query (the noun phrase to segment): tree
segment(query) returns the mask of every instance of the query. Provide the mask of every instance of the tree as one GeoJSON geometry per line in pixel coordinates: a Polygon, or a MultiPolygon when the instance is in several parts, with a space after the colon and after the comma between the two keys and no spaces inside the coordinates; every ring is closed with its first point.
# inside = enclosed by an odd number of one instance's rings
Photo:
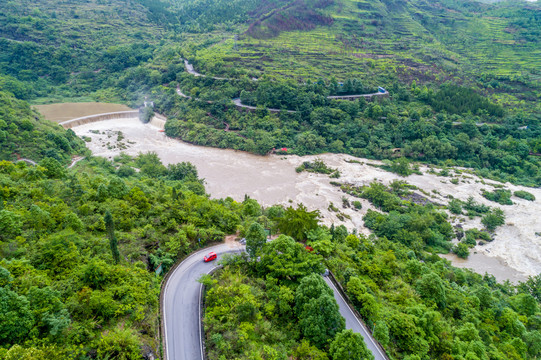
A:
{"type": "Polygon", "coordinates": [[[374,357],[369,349],[367,348],[363,338],[360,334],[356,333],[349,329],[337,334],[333,342],[331,343],[329,353],[333,360],[373,360],[374,357]]]}
{"type": "Polygon", "coordinates": [[[451,213],[456,214],[462,214],[462,203],[460,200],[456,199],[452,199],[448,204],[448,208],[451,213]]]}
{"type": "Polygon", "coordinates": [[[10,285],[13,280],[13,278],[8,270],[1,266],[0,267],[0,287],[6,287],[7,289],[8,285],[10,285]]]}
{"type": "Polygon", "coordinates": [[[120,255],[118,249],[118,241],[115,235],[115,232],[113,219],[111,214],[108,210],[104,217],[105,224],[110,247],[113,259],[116,265],[117,264],[118,264],[120,260],[120,255]]]}
{"type": "Polygon", "coordinates": [[[519,284],[519,288],[523,291],[529,293],[536,298],[537,301],[541,302],[541,274],[538,275],[533,277],[531,275],[526,282],[523,282],[519,284]]]}
{"type": "Polygon", "coordinates": [[[304,277],[297,288],[295,298],[295,310],[298,315],[302,313],[304,306],[312,299],[318,298],[323,295],[327,295],[332,296],[333,294],[332,290],[325,282],[321,276],[317,274],[311,274],[304,277]]]}
{"type": "Polygon", "coordinates": [[[197,180],[198,176],[197,169],[194,165],[189,162],[182,162],[177,164],[169,164],[167,168],[167,177],[172,180],[182,180],[186,179],[193,180],[197,180]]]}
{"type": "Polygon", "coordinates": [[[296,348],[294,352],[294,356],[296,360],[328,360],[327,354],[309,343],[306,339],[303,339],[300,345],[296,348]]]}
{"type": "Polygon", "coordinates": [[[142,359],[140,348],[141,341],[131,329],[116,328],[111,331],[107,331],[103,333],[101,338],[97,344],[97,353],[100,358],[104,358],[122,360],[137,360],[142,359]]]}
{"type": "Polygon", "coordinates": [[[325,239],[324,240],[314,241],[308,243],[308,245],[312,247],[316,253],[316,254],[320,254],[326,258],[330,255],[335,248],[335,244],[330,241],[332,240],[325,239]]]}
{"type": "Polygon", "coordinates": [[[299,326],[304,336],[312,343],[322,350],[334,338],[336,334],[345,329],[345,319],[340,315],[338,305],[332,295],[324,294],[319,297],[310,299],[308,303],[303,308],[300,318],[299,326]]]}
{"type": "Polygon", "coordinates": [[[380,342],[383,346],[387,346],[390,340],[389,333],[389,329],[385,322],[380,320],[376,322],[374,328],[373,335],[376,340],[380,342]]]}
{"type": "Polygon", "coordinates": [[[476,341],[480,339],[479,332],[474,324],[469,322],[466,322],[463,326],[456,331],[456,334],[460,340],[468,342],[472,341],[476,341]]]}
{"type": "Polygon", "coordinates": [[[95,290],[101,290],[107,284],[110,275],[109,270],[107,264],[103,260],[99,260],[95,258],[88,263],[82,267],[81,274],[81,279],[84,284],[95,290]]]}
{"type": "Polygon", "coordinates": [[[396,311],[392,311],[386,320],[389,327],[391,338],[398,348],[409,353],[419,354],[422,358],[429,350],[429,343],[424,339],[425,333],[416,325],[419,320],[416,316],[396,311]]]}
{"type": "Polygon", "coordinates": [[[541,356],[541,332],[538,330],[534,330],[530,332],[529,332],[524,335],[524,340],[527,346],[529,355],[533,358],[537,358],[541,356]]]}
{"type": "Polygon", "coordinates": [[[261,259],[259,265],[265,273],[278,279],[282,279],[290,281],[303,277],[312,273],[322,273],[324,268],[321,262],[321,257],[317,255],[308,252],[302,244],[296,242],[290,237],[281,234],[278,238],[267,244],[263,248],[261,252],[261,259]]]}
{"type": "Polygon", "coordinates": [[[32,263],[37,269],[46,270],[53,276],[61,276],[70,272],[78,263],[80,254],[74,242],[80,241],[77,235],[72,229],[68,229],[61,232],[56,233],[40,240],[32,257],[32,263]]]}
{"type": "Polygon", "coordinates": [[[346,237],[345,241],[346,245],[351,248],[355,250],[357,250],[360,245],[360,239],[354,234],[350,234],[346,237]]]}
{"type": "Polygon", "coordinates": [[[77,345],[68,345],[64,343],[60,345],[52,344],[46,345],[42,344],[39,347],[35,345],[31,347],[22,347],[21,345],[17,344],[11,347],[2,358],[5,360],[44,360],[67,359],[72,358],[73,354],[77,352],[77,345]]]}
{"type": "Polygon", "coordinates": [[[0,344],[4,345],[16,343],[22,341],[26,335],[30,330],[34,323],[32,313],[30,312],[28,300],[24,296],[20,296],[14,292],[4,287],[0,287],[0,317],[3,321],[0,321],[0,344]]]}
{"type": "Polygon", "coordinates": [[[139,187],[135,186],[130,191],[128,195],[128,201],[135,207],[140,211],[148,211],[151,207],[150,203],[146,195],[145,194],[139,187]]]}
{"type": "Polygon", "coordinates": [[[504,224],[505,222],[505,216],[502,210],[498,208],[495,208],[489,213],[484,216],[481,221],[488,231],[493,231],[499,226],[504,224]]]}
{"type": "Polygon", "coordinates": [[[467,244],[463,242],[461,242],[459,243],[452,248],[453,252],[459,257],[465,259],[467,259],[469,255],[469,248],[467,244]]]}
{"type": "Polygon", "coordinates": [[[46,169],[45,170],[45,175],[49,178],[62,178],[66,175],[66,171],[59,161],[53,158],[47,157],[40,162],[40,166],[41,166],[46,169]]]}
{"type": "Polygon", "coordinates": [[[140,153],[136,158],[136,164],[140,169],[141,173],[150,177],[159,177],[166,174],[168,169],[164,166],[161,162],[156,152],[149,152],[144,154],[140,153]]]}
{"type": "Polygon", "coordinates": [[[409,162],[406,157],[401,157],[397,159],[393,161],[392,160],[390,167],[392,172],[396,173],[402,176],[407,176],[411,174],[412,174],[412,170],[410,168],[409,162]]]}
{"type": "Polygon", "coordinates": [[[246,248],[249,255],[251,259],[256,259],[257,255],[263,246],[266,242],[266,235],[265,231],[262,226],[258,223],[254,221],[249,228],[246,234],[246,248]]]}
{"type": "Polygon", "coordinates": [[[107,187],[107,194],[114,198],[119,199],[123,198],[129,191],[129,190],[126,184],[123,180],[118,177],[114,176],[109,182],[108,186],[107,187]]]}
{"type": "Polygon", "coordinates": [[[256,217],[261,215],[261,208],[258,202],[254,199],[252,199],[245,195],[245,198],[242,204],[243,205],[242,212],[244,216],[249,217],[256,217]]]}
{"type": "Polygon", "coordinates": [[[16,236],[20,234],[22,225],[19,215],[7,210],[0,210],[0,239],[4,240],[9,239],[16,236]]]}
{"type": "Polygon", "coordinates": [[[27,296],[30,303],[30,307],[36,321],[36,327],[42,335],[47,336],[49,335],[54,337],[60,335],[70,324],[70,317],[65,305],[60,298],[60,294],[48,286],[43,288],[39,288],[34,286],[30,288],[27,296]]]}
{"type": "Polygon", "coordinates": [[[316,134],[312,131],[308,131],[302,133],[297,136],[297,140],[296,142],[301,151],[308,152],[312,152],[320,149],[325,147],[326,143],[324,138],[316,134]]]}
{"type": "Polygon", "coordinates": [[[317,228],[320,214],[318,209],[310,212],[301,202],[296,209],[290,206],[284,212],[283,217],[278,219],[278,226],[281,232],[300,241],[305,240],[308,232],[309,231],[317,228]]]}
{"type": "Polygon", "coordinates": [[[444,284],[441,278],[435,273],[431,272],[422,276],[416,283],[416,290],[423,298],[432,300],[440,307],[444,307],[446,302],[446,292],[444,284]]]}

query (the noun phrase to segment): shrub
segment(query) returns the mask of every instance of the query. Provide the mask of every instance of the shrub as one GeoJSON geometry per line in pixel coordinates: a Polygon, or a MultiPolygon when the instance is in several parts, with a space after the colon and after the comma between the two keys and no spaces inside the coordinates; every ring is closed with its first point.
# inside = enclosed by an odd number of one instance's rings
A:
{"type": "Polygon", "coordinates": [[[535,199],[536,199],[534,195],[526,191],[519,190],[521,191],[516,191],[512,194],[515,196],[529,201],[535,201],[535,199]]]}
{"type": "Polygon", "coordinates": [[[454,246],[452,250],[458,257],[462,258],[467,259],[469,255],[469,248],[467,244],[461,242],[454,246]]]}
{"type": "Polygon", "coordinates": [[[461,201],[457,199],[454,199],[449,202],[448,207],[449,211],[454,214],[462,214],[462,203],[461,201]]]}
{"type": "Polygon", "coordinates": [[[503,205],[512,205],[513,203],[510,198],[511,196],[511,191],[509,190],[501,189],[497,189],[492,192],[488,192],[483,190],[482,195],[489,200],[496,202],[503,205]]]}
{"type": "Polygon", "coordinates": [[[488,231],[493,231],[499,226],[504,224],[505,222],[505,216],[502,210],[498,208],[497,208],[495,209],[494,209],[489,213],[483,217],[481,221],[488,231]]]}

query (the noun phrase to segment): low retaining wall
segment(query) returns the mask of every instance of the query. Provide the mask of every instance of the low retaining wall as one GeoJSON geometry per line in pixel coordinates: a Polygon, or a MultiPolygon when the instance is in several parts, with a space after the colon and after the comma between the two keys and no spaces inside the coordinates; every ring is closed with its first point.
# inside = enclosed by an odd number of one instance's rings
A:
{"type": "Polygon", "coordinates": [[[106,120],[123,119],[138,117],[140,112],[137,110],[132,111],[127,111],[107,113],[92,115],[87,116],[69,120],[59,123],[62,126],[66,129],[70,129],[74,127],[94,122],[102,121],[106,120]]]}
{"type": "Polygon", "coordinates": [[[330,96],[326,97],[329,99],[342,100],[348,100],[352,101],[356,100],[360,98],[364,98],[368,101],[373,101],[376,99],[390,98],[389,92],[385,91],[387,92],[382,93],[380,92],[371,94],[351,95],[344,95],[330,96]]]}

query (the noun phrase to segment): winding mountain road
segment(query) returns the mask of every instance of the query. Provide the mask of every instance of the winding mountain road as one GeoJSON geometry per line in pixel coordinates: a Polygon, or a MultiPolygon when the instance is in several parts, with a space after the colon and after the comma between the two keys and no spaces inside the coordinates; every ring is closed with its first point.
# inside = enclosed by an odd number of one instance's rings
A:
{"type": "MultiPolygon", "coordinates": [[[[69,169],[73,167],[74,167],[74,165],[80,161],[85,159],[87,157],[81,156],[77,156],[73,158],[71,163],[66,167],[69,169]]],[[[30,159],[25,158],[21,158],[21,159],[15,161],[18,162],[26,162],[26,163],[37,167],[38,163],[30,159]]]]}
{"type": "Polygon", "coordinates": [[[355,333],[361,334],[368,349],[372,352],[375,360],[388,360],[383,351],[378,346],[371,334],[366,327],[356,316],[346,301],[342,296],[329,277],[324,277],[325,281],[334,292],[334,296],[339,306],[339,310],[341,314],[345,319],[346,323],[346,329],[351,329],[355,333]]]}
{"type": "MultiPolygon", "coordinates": [[[[257,107],[243,104],[242,103],[240,99],[241,98],[236,98],[232,100],[236,107],[243,108],[255,111],[255,110],[259,109],[257,107]]],[[[281,111],[285,111],[289,113],[295,113],[298,111],[290,110],[284,110],[272,108],[266,108],[266,110],[272,113],[280,113],[281,111]]]]}
{"type": "MultiPolygon", "coordinates": [[[[218,266],[216,261],[208,263],[203,262],[203,256],[209,252],[213,251],[217,253],[219,259],[224,253],[241,252],[245,250],[244,246],[234,242],[214,246],[197,252],[189,256],[172,271],[167,280],[163,292],[162,303],[165,350],[165,360],[205,360],[202,339],[204,335],[201,326],[201,314],[200,301],[202,294],[202,285],[197,281],[202,275],[210,272],[218,266]]],[[[368,348],[372,351],[376,360],[387,360],[386,356],[378,347],[368,331],[358,319],[329,278],[324,278],[333,291],[341,313],[346,321],[346,327],[362,335],[368,348]]]]}
{"type": "MultiPolygon", "coordinates": [[[[375,97],[389,97],[389,92],[386,90],[380,87],[378,92],[369,94],[342,95],[328,96],[327,95],[327,99],[346,100],[353,100],[363,98],[370,100],[375,97]]],[[[209,77],[216,80],[224,80],[233,81],[238,79],[227,78],[210,76],[205,75],[195,71],[193,65],[189,63],[187,59],[181,59],[184,63],[186,71],[190,74],[196,77],[209,77]]],[[[256,110],[256,107],[242,104],[239,98],[233,99],[234,104],[238,107],[252,110],[256,110]]],[[[181,92],[180,87],[177,87],[177,93],[181,96],[185,98],[191,99],[191,97],[186,95],[181,92]]],[[[281,111],[281,109],[266,108],[270,112],[277,113],[281,111]]],[[[297,111],[291,110],[286,111],[290,113],[294,113],[297,111]]],[[[258,81],[258,78],[252,78],[251,81],[258,81]]]]}
{"type": "Polygon", "coordinates": [[[165,359],[170,360],[204,360],[203,356],[201,320],[200,298],[203,285],[196,281],[204,274],[208,273],[217,267],[217,261],[207,263],[203,262],[203,256],[209,252],[213,251],[217,253],[219,259],[221,255],[230,252],[241,252],[245,247],[237,243],[226,243],[201,250],[191,255],[172,271],[164,288],[162,303],[165,350],[165,359]]]}

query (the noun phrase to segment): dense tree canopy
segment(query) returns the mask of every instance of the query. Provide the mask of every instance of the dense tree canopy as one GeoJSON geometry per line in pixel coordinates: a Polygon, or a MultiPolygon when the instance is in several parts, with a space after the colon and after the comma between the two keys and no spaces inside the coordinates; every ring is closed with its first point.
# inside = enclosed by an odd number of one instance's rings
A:
{"type": "MultiPolygon", "coordinates": [[[[232,200],[209,200],[191,164],[183,163],[167,168],[152,154],[142,154],[137,158],[121,155],[112,162],[99,158],[80,161],[74,169],[67,169],[55,159],[46,158],[40,166],[0,161],[1,206],[0,215],[0,314],[3,320],[0,326],[0,358],[23,358],[31,353],[41,359],[66,358],[83,358],[90,353],[97,352],[99,356],[132,359],[140,359],[140,343],[156,349],[159,279],[154,274],[163,275],[175,261],[205,244],[222,240],[225,234],[235,232],[243,220],[252,224],[261,213],[254,210],[253,203],[245,206],[232,200]],[[140,166],[146,170],[120,176],[121,165],[131,168],[140,166]]],[[[316,265],[306,260],[306,269],[316,265]]]]}
{"type": "MultiPolygon", "coordinates": [[[[478,217],[484,229],[468,229],[455,247],[450,244],[456,234],[442,205],[412,201],[407,184],[341,185],[343,191],[372,202],[363,220],[373,234],[367,238],[339,227],[328,229],[318,224],[319,213],[300,206],[262,208],[255,200],[210,200],[193,164],[185,163],[164,166],[155,153],[116,157],[113,161],[92,157],[75,133],[43,120],[26,102],[115,101],[138,107],[147,97],[156,104],[154,110],[167,116],[166,134],[195,144],[242,150],[262,155],[274,152],[303,155],[331,152],[388,160],[385,167],[404,176],[411,172],[410,159],[439,165],[472,167],[482,176],[535,187],[541,185],[541,139],[538,74],[541,20],[538,3],[439,0],[430,2],[325,0],[321,1],[168,0],[46,1],[0,1],[0,309],[0,359],[141,359],[141,344],[159,349],[158,301],[161,277],[174,263],[194,250],[237,232],[246,237],[253,262],[236,256],[208,284],[205,324],[209,356],[220,359],[315,359],[370,358],[357,335],[345,331],[331,292],[318,275],[331,268],[354,305],[393,359],[529,359],[541,357],[540,309],[541,277],[537,275],[516,286],[454,267],[432,253],[451,249],[464,258],[478,241],[492,241],[492,232],[506,221],[500,208],[454,199],[448,206],[450,213],[478,217]],[[391,96],[343,101],[328,96],[374,93],[379,85],[385,87],[391,96]],[[208,76],[194,76],[185,70],[184,58],[208,76]],[[279,230],[283,234],[267,244],[262,229],[279,230]],[[66,167],[75,155],[88,157],[70,170],[66,167]],[[256,109],[237,108],[234,98],[256,109]],[[306,251],[305,240],[315,251],[306,251]]],[[[533,194],[499,189],[483,195],[503,207],[518,198],[535,201],[533,194]]]]}

